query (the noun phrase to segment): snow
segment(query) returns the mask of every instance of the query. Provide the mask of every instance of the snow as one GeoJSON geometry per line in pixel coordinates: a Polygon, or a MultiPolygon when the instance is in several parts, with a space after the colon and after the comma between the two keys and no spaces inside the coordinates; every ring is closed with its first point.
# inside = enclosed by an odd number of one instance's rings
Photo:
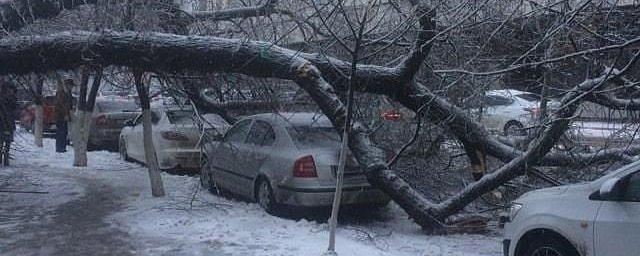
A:
{"type": "MultiPolygon", "coordinates": [[[[45,148],[34,148],[30,135],[22,133],[17,140],[20,150],[16,153],[17,159],[14,167],[2,170],[0,179],[22,175],[24,181],[34,183],[38,190],[48,191],[49,195],[31,195],[25,204],[46,204],[45,207],[52,208],[76,199],[85,192],[87,184],[84,180],[93,179],[115,188],[118,195],[122,196],[123,206],[105,219],[112,226],[130,235],[127,241],[132,244],[136,254],[143,255],[320,255],[326,250],[328,240],[328,225],[322,220],[298,220],[281,218],[269,215],[255,204],[235,199],[218,196],[200,188],[198,177],[179,176],[162,173],[167,196],[163,198],[151,198],[147,171],[137,164],[123,162],[115,152],[89,152],[89,168],[72,168],[73,152],[55,154],[53,140],[45,140],[45,148]]],[[[348,217],[340,221],[337,233],[337,251],[339,255],[468,255],[472,256],[487,255],[501,255],[500,237],[496,235],[466,235],[426,236],[397,205],[392,204],[380,212],[361,218],[348,217]]],[[[10,226],[6,223],[0,222],[0,229],[10,226]]],[[[0,205],[0,216],[5,213],[0,205]]]]}

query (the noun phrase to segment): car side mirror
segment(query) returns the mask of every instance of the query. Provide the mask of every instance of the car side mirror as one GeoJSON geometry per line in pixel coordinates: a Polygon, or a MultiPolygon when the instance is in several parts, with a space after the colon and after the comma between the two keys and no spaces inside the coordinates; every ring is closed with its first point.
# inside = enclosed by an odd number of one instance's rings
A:
{"type": "Polygon", "coordinates": [[[620,197],[621,192],[623,188],[623,183],[624,185],[623,179],[619,178],[613,178],[604,182],[600,188],[599,192],[598,193],[598,200],[613,201],[618,200],[620,197]]]}

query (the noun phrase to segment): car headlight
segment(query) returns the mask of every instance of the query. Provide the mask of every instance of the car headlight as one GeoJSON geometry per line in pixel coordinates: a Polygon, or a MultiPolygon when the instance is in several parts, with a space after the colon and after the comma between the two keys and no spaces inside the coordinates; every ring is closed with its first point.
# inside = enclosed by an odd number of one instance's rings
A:
{"type": "Polygon", "coordinates": [[[522,208],[523,206],[522,204],[514,203],[510,206],[509,215],[509,219],[510,221],[514,219],[518,213],[522,208]]]}

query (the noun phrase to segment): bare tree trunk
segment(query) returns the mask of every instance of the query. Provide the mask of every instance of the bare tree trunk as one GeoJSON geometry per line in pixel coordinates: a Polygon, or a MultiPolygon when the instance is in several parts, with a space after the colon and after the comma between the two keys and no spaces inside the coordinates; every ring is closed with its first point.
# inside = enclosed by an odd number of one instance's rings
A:
{"type": "Polygon", "coordinates": [[[74,127],[72,136],[74,153],[74,161],[73,165],[77,167],[86,167],[88,163],[87,152],[89,131],[88,131],[90,112],[77,108],[76,111],[75,118],[73,122],[74,127]]]}
{"type": "Polygon", "coordinates": [[[143,139],[145,155],[145,162],[148,169],[152,192],[153,197],[163,197],[165,194],[162,179],[157,161],[155,149],[152,138],[152,126],[149,94],[149,88],[144,85],[142,79],[142,72],[136,71],[134,73],[135,83],[142,109],[143,133],[143,139]]]}
{"type": "Polygon", "coordinates": [[[73,142],[74,156],[74,161],[73,165],[79,167],[83,167],[87,166],[87,141],[83,138],[88,137],[87,125],[88,126],[87,120],[86,95],[87,95],[89,75],[87,70],[84,67],[81,72],[80,93],[76,109],[75,118],[72,119],[72,131],[71,138],[73,142]]]}
{"type": "Polygon", "coordinates": [[[76,117],[73,122],[74,127],[72,136],[74,147],[74,166],[85,167],[88,165],[88,159],[87,155],[90,129],[90,123],[93,112],[95,101],[100,84],[102,75],[101,71],[98,71],[93,80],[91,91],[88,93],[89,70],[83,70],[82,78],[80,86],[80,93],[78,102],[78,106],[76,109],[76,117]]]}
{"type": "Polygon", "coordinates": [[[44,118],[43,107],[42,103],[36,103],[35,106],[35,118],[33,122],[33,126],[34,142],[36,146],[42,148],[43,146],[43,124],[44,118]]]}
{"type": "Polygon", "coordinates": [[[32,127],[34,136],[34,144],[38,147],[43,148],[43,124],[44,120],[43,97],[43,79],[39,75],[33,74],[31,87],[32,96],[35,108],[35,116],[32,127]]]}

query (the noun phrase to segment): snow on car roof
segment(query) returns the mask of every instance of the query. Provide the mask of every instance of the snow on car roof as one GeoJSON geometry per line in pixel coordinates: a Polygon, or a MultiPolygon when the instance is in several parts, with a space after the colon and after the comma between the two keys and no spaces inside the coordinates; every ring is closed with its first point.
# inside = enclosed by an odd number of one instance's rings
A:
{"type": "Polygon", "coordinates": [[[254,117],[257,117],[270,120],[282,120],[293,126],[311,125],[325,127],[333,127],[329,119],[324,115],[320,113],[314,112],[280,112],[278,113],[267,113],[254,115],[254,117]]]}
{"type": "Polygon", "coordinates": [[[486,95],[494,95],[498,96],[509,97],[516,96],[522,94],[533,94],[533,93],[522,91],[511,89],[501,89],[499,90],[491,90],[486,92],[486,95]]]}

